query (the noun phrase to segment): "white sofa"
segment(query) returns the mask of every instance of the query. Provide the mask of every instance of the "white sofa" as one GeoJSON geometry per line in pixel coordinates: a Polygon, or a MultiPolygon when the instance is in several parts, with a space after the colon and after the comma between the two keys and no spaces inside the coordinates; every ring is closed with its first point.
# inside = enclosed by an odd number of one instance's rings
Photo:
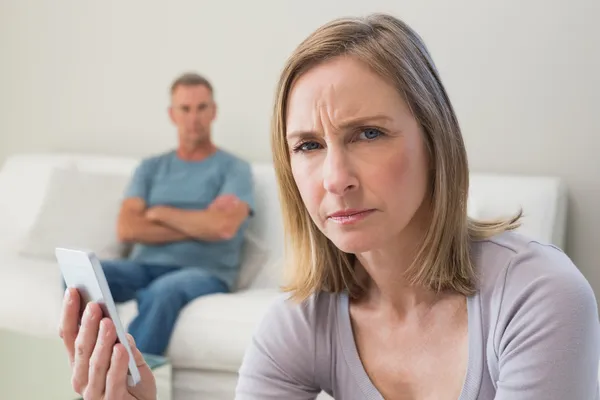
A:
{"type": "MultiPolygon", "coordinates": [[[[243,270],[244,280],[243,288],[231,294],[209,296],[196,300],[184,309],[177,323],[168,352],[174,369],[174,398],[178,400],[197,399],[232,399],[236,380],[236,372],[253,331],[262,314],[277,292],[281,279],[281,264],[283,241],[279,206],[273,169],[270,164],[253,164],[257,200],[256,215],[250,226],[251,237],[258,240],[252,248],[246,248],[243,270]]],[[[58,268],[52,259],[22,255],[22,249],[30,238],[29,233],[42,213],[53,170],[58,167],[76,167],[82,174],[109,174],[121,176],[124,183],[139,160],[130,158],[83,154],[15,154],[6,160],[0,171],[0,293],[3,300],[0,304],[0,328],[4,327],[42,335],[56,335],[62,292],[58,268]]],[[[476,216],[491,217],[509,214],[521,206],[525,212],[524,224],[521,231],[560,247],[564,246],[566,214],[566,191],[560,180],[550,177],[507,176],[471,173],[469,213],[476,216]]],[[[112,220],[100,221],[92,207],[88,218],[78,221],[92,229],[92,224],[114,224],[112,220]]],[[[131,302],[119,307],[125,324],[130,321],[135,312],[135,304],[131,302]]],[[[118,204],[119,196],[113,189],[113,205],[118,204]]],[[[91,191],[99,195],[105,192],[103,186],[91,191]]],[[[90,194],[83,191],[78,195],[89,199],[90,194]]]]}

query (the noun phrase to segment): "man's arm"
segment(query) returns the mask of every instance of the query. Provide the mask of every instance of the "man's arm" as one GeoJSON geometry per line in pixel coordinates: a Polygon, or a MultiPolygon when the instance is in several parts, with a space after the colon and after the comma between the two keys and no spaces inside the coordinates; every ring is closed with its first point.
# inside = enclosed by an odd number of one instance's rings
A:
{"type": "Polygon", "coordinates": [[[249,215],[250,209],[248,204],[231,195],[217,197],[209,207],[203,210],[185,210],[164,206],[151,207],[146,214],[148,219],[157,223],[163,224],[188,236],[199,240],[208,241],[215,241],[228,240],[234,237],[242,224],[249,215]]]}
{"type": "Polygon", "coordinates": [[[254,193],[253,180],[250,166],[247,162],[238,161],[228,167],[224,181],[215,200],[204,210],[184,210],[167,207],[157,207],[149,209],[147,213],[148,218],[171,227],[199,240],[208,241],[217,241],[228,240],[236,236],[246,219],[254,211],[254,193]]]}
{"type": "Polygon", "coordinates": [[[121,207],[118,219],[117,228],[117,234],[120,241],[126,243],[134,243],[157,244],[165,243],[190,239],[186,234],[180,231],[156,222],[152,221],[146,217],[146,205],[143,199],[138,197],[131,197],[124,200],[121,207]]]}

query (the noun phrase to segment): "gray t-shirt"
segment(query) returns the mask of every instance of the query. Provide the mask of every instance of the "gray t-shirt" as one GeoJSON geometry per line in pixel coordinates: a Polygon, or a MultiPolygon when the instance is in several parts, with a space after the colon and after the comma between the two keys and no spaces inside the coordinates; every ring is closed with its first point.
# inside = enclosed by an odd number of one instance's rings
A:
{"type": "MultiPolygon", "coordinates": [[[[588,282],[565,254],[553,246],[528,239],[516,233],[508,232],[490,239],[473,243],[472,254],[480,276],[479,291],[467,300],[469,345],[468,368],[459,400],[599,400],[598,369],[600,358],[600,328],[596,299],[588,282]]],[[[289,295],[284,295],[275,302],[262,320],[246,353],[240,369],[236,400],[314,399],[322,389],[338,400],[384,399],[366,374],[356,348],[350,321],[348,297],[344,294],[318,293],[299,305],[286,300],[289,295]]]]}

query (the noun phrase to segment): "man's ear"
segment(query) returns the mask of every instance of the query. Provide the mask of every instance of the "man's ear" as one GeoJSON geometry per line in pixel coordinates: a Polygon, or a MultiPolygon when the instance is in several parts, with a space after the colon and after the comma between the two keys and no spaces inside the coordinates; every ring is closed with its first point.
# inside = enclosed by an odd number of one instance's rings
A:
{"type": "Polygon", "coordinates": [[[218,108],[217,109],[217,105],[213,100],[213,113],[212,120],[214,121],[216,119],[218,108]]]}
{"type": "Polygon", "coordinates": [[[174,111],[171,105],[170,107],[169,105],[168,110],[168,114],[170,119],[172,123],[175,123],[174,117],[173,113],[174,115],[174,111]]]}

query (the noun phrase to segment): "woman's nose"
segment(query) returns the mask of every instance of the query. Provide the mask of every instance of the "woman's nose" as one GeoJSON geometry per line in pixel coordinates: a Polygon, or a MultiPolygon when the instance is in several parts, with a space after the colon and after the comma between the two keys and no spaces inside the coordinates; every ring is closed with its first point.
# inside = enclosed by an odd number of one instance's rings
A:
{"type": "Polygon", "coordinates": [[[359,183],[350,158],[343,150],[328,150],[323,167],[323,185],[326,191],[336,195],[343,195],[350,191],[358,189],[358,183],[359,183]]]}

